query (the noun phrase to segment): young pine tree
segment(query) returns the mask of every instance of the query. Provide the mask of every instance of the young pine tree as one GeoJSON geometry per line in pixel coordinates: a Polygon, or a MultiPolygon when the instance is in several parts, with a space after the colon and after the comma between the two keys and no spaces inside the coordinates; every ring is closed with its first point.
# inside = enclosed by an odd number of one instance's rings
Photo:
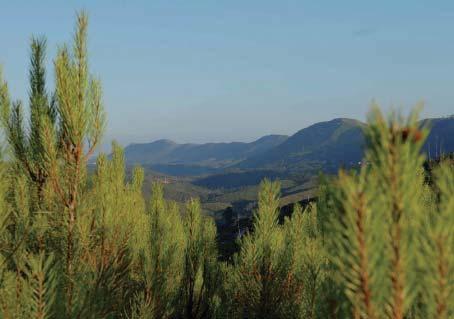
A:
{"type": "Polygon", "coordinates": [[[184,261],[183,257],[186,247],[186,240],[178,204],[164,201],[163,188],[160,183],[154,182],[152,188],[152,193],[150,202],[149,213],[143,216],[145,228],[143,234],[135,246],[138,251],[137,266],[137,276],[141,290],[138,294],[134,311],[134,316],[138,318],[175,318],[177,305],[182,300],[178,299],[182,281],[184,261]]]}
{"type": "Polygon", "coordinates": [[[452,216],[447,215],[454,190],[450,186],[453,174],[447,170],[444,177],[439,176],[440,204],[427,206],[422,168],[423,160],[420,150],[427,132],[419,127],[414,114],[405,120],[395,115],[386,120],[378,110],[374,108],[369,117],[369,125],[366,131],[367,144],[365,162],[358,173],[340,172],[332,196],[334,200],[329,249],[331,259],[337,268],[337,274],[348,298],[351,316],[357,318],[424,318],[424,311],[430,318],[448,318],[452,313],[451,291],[452,287],[452,276],[449,272],[452,266],[452,241],[452,216]],[[423,209],[428,206],[433,207],[428,212],[423,209]]]}
{"type": "Polygon", "coordinates": [[[320,309],[321,293],[319,289],[324,279],[323,265],[325,261],[317,224],[315,208],[302,212],[300,207],[296,205],[292,217],[285,220],[284,225],[279,225],[278,221],[279,213],[279,183],[265,181],[260,186],[258,208],[254,216],[253,231],[242,238],[240,244],[240,251],[234,258],[234,266],[225,266],[227,296],[223,299],[232,300],[224,306],[227,317],[238,318],[322,318],[320,309]]]}
{"type": "Polygon", "coordinates": [[[286,218],[284,225],[285,238],[287,254],[290,261],[289,276],[294,277],[290,282],[293,286],[291,293],[287,298],[294,299],[293,304],[298,305],[298,309],[291,311],[295,313],[299,313],[299,318],[306,318],[310,319],[321,318],[326,318],[325,290],[323,289],[326,279],[326,269],[327,259],[324,250],[320,228],[318,222],[318,215],[316,205],[308,206],[304,211],[296,204],[291,218],[286,218]]]}
{"type": "Polygon", "coordinates": [[[0,78],[0,89],[3,93],[0,96],[0,106],[2,110],[2,122],[5,129],[5,134],[11,148],[13,156],[20,169],[30,180],[30,192],[34,210],[44,209],[47,182],[49,177],[43,165],[44,153],[43,141],[41,137],[41,131],[44,120],[51,126],[55,125],[56,118],[55,100],[49,97],[46,89],[45,78],[46,74],[45,69],[45,58],[46,42],[44,38],[32,38],[31,45],[31,52],[29,78],[30,85],[29,90],[29,99],[30,117],[28,123],[28,130],[26,129],[23,117],[23,107],[21,101],[16,101],[11,103],[6,83],[0,78]]]}
{"type": "Polygon", "coordinates": [[[218,289],[219,272],[217,263],[216,228],[213,221],[207,217],[202,215],[201,207],[199,200],[191,199],[186,206],[186,210],[183,220],[183,229],[186,242],[184,254],[183,267],[182,284],[180,289],[179,318],[192,319],[211,318],[216,309],[217,301],[215,297],[218,289]]]}
{"type": "Polygon", "coordinates": [[[65,292],[65,310],[67,318],[75,315],[74,304],[79,297],[75,296],[74,289],[79,264],[78,257],[81,252],[79,248],[79,212],[86,185],[86,167],[88,159],[95,149],[100,140],[104,125],[104,115],[101,97],[101,83],[90,75],[88,69],[87,46],[87,26],[88,20],[85,12],[77,15],[77,24],[72,51],[66,46],[60,48],[54,63],[55,67],[57,110],[58,121],[55,128],[48,119],[43,121],[41,137],[44,154],[43,166],[52,186],[52,190],[57,195],[56,208],[63,215],[57,216],[54,227],[59,231],[58,240],[61,244],[59,250],[59,260],[64,260],[64,280],[63,285],[65,292]]]}
{"type": "MultiPolygon", "coordinates": [[[[15,254],[16,264],[20,265],[21,256],[25,256],[27,238],[35,229],[34,221],[38,218],[41,225],[46,225],[46,218],[31,216],[28,205],[32,210],[49,208],[55,211],[49,216],[48,221],[51,231],[51,242],[46,242],[46,250],[56,252],[56,259],[59,263],[64,260],[58,286],[65,291],[64,304],[59,297],[59,305],[65,304],[64,308],[59,308],[59,313],[66,313],[66,317],[73,317],[77,312],[73,307],[75,303],[80,303],[80,296],[74,296],[74,287],[80,264],[78,260],[82,253],[79,243],[83,222],[79,217],[82,196],[86,188],[86,167],[88,158],[92,154],[100,139],[104,123],[100,83],[88,74],[86,39],[87,18],[85,13],[80,13],[77,18],[78,22],[72,52],[65,46],[61,48],[55,61],[56,93],[54,102],[47,94],[45,84],[44,55],[45,41],[33,39],[30,78],[30,111],[29,134],[26,133],[23,122],[22,107],[19,102],[11,103],[6,84],[0,79],[0,102],[2,109],[2,118],[6,131],[6,135],[16,161],[27,179],[28,187],[21,179],[22,173],[18,175],[18,183],[14,192],[15,204],[15,222],[18,230],[24,229],[22,241],[15,254]],[[47,194],[52,194],[52,205],[43,205],[47,194]]],[[[44,232],[37,230],[36,234],[41,238],[44,232]]],[[[20,235],[16,230],[14,236],[20,235]]],[[[22,261],[21,269],[25,267],[22,261]]]]}
{"type": "Polygon", "coordinates": [[[43,249],[37,250],[34,244],[35,235],[40,232],[35,222],[40,216],[33,216],[30,206],[28,176],[21,175],[22,171],[0,160],[0,318],[52,318],[55,314],[54,309],[56,294],[56,281],[57,273],[53,256],[45,253],[43,249]],[[13,177],[12,174],[19,174],[13,177]]]}
{"type": "Polygon", "coordinates": [[[198,200],[192,199],[187,203],[185,213],[181,214],[178,205],[172,202],[166,202],[163,197],[163,186],[158,183],[153,183],[149,212],[146,218],[147,229],[140,241],[136,269],[139,286],[142,287],[137,294],[132,308],[132,318],[179,318],[183,319],[202,318],[213,318],[217,309],[217,295],[219,283],[218,279],[219,273],[217,262],[216,231],[214,223],[208,218],[202,215],[200,204],[198,200]]]}
{"type": "Polygon", "coordinates": [[[132,282],[131,265],[133,261],[133,249],[137,242],[137,238],[140,234],[141,219],[144,214],[144,204],[141,191],[143,179],[143,173],[141,169],[134,169],[130,182],[126,180],[124,157],[122,149],[115,142],[112,147],[112,159],[108,160],[102,153],[98,158],[91,185],[86,191],[84,200],[79,207],[77,226],[78,241],[77,252],[78,263],[75,274],[76,282],[74,286],[74,317],[95,318],[115,316],[129,308],[129,301],[133,287],[132,282]]]}
{"type": "Polygon", "coordinates": [[[421,317],[446,319],[454,316],[454,206],[454,167],[448,163],[442,163],[435,172],[435,193],[437,198],[434,205],[427,206],[431,210],[425,210],[420,230],[423,235],[418,238],[421,245],[420,263],[422,271],[420,280],[423,286],[421,290],[422,298],[422,303],[421,317]]]}

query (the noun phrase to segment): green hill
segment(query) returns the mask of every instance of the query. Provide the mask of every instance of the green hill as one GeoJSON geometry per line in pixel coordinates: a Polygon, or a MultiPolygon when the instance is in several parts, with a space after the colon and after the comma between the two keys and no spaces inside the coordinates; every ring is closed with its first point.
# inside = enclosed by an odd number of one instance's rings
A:
{"type": "Polygon", "coordinates": [[[254,156],[238,164],[237,167],[245,169],[255,168],[282,169],[299,169],[320,168],[327,169],[341,165],[352,165],[358,162],[362,156],[362,148],[364,141],[362,130],[365,124],[355,119],[336,119],[326,122],[317,123],[299,131],[281,144],[259,156],[254,156]]]}

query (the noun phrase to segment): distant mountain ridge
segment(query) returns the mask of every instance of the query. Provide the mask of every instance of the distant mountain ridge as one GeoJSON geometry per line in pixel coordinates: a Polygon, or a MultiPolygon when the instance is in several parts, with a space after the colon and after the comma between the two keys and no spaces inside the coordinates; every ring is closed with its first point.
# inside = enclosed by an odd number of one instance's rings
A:
{"type": "Polygon", "coordinates": [[[194,165],[214,167],[224,167],[253,156],[263,153],[285,141],[289,137],[284,135],[268,135],[250,143],[238,142],[225,143],[185,144],[179,144],[169,140],[159,140],[150,143],[136,144],[131,144],[125,148],[125,153],[126,161],[131,164],[160,165],[164,164],[169,165],[194,165]]]}
{"type": "MultiPolygon", "coordinates": [[[[329,121],[316,123],[297,132],[290,137],[281,135],[268,135],[250,143],[233,142],[229,143],[180,144],[167,140],[159,140],[151,143],[141,144],[132,144],[125,148],[125,154],[127,162],[151,166],[152,168],[167,174],[182,175],[186,172],[190,175],[212,174],[226,169],[231,170],[247,170],[254,169],[294,171],[311,170],[335,171],[341,166],[351,167],[358,164],[363,156],[364,137],[363,130],[367,124],[357,120],[345,118],[337,118],[329,121]]],[[[433,157],[445,153],[454,152],[454,116],[421,120],[420,125],[431,127],[431,132],[423,148],[426,153],[433,157]]]]}

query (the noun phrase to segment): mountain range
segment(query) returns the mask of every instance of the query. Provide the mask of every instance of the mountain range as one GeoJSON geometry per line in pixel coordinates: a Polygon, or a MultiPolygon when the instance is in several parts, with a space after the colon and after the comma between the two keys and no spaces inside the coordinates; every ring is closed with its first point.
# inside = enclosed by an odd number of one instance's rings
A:
{"type": "MultiPolygon", "coordinates": [[[[159,140],[151,143],[131,144],[125,148],[125,156],[128,164],[138,164],[166,174],[175,175],[196,175],[211,174],[229,171],[258,170],[256,169],[285,171],[316,170],[332,171],[337,169],[341,166],[355,166],[363,157],[364,136],[363,131],[367,124],[357,120],[345,118],[338,118],[330,121],[316,123],[297,132],[293,136],[277,135],[268,135],[250,143],[237,142],[227,143],[179,144],[169,140],[159,140]]],[[[443,153],[454,152],[454,116],[421,120],[420,124],[432,128],[424,147],[424,151],[433,157],[443,153]]]]}
{"type": "Polygon", "coordinates": [[[125,154],[127,162],[136,164],[147,165],[157,165],[161,164],[172,165],[189,165],[202,166],[216,168],[231,166],[247,158],[257,156],[279,145],[288,139],[288,136],[282,135],[268,135],[250,143],[239,142],[223,143],[189,144],[178,144],[170,140],[164,139],[149,143],[139,144],[131,144],[125,148],[125,154]]]}

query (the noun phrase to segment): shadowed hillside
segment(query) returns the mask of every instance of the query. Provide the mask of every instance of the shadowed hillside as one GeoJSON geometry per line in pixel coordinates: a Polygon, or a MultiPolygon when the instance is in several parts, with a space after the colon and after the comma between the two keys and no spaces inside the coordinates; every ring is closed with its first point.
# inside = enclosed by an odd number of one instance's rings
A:
{"type": "Polygon", "coordinates": [[[438,118],[428,119],[421,121],[422,125],[430,127],[430,133],[422,149],[427,153],[430,158],[438,158],[440,155],[449,153],[454,152],[454,141],[452,137],[454,136],[454,116],[444,118],[438,118]]]}
{"type": "Polygon", "coordinates": [[[318,123],[301,130],[289,138],[283,143],[278,146],[259,156],[253,156],[237,165],[238,167],[245,168],[279,168],[283,169],[306,168],[315,164],[319,167],[324,169],[343,164],[349,165],[357,163],[361,159],[362,155],[363,136],[362,129],[366,125],[354,119],[335,119],[330,121],[318,123]]]}

